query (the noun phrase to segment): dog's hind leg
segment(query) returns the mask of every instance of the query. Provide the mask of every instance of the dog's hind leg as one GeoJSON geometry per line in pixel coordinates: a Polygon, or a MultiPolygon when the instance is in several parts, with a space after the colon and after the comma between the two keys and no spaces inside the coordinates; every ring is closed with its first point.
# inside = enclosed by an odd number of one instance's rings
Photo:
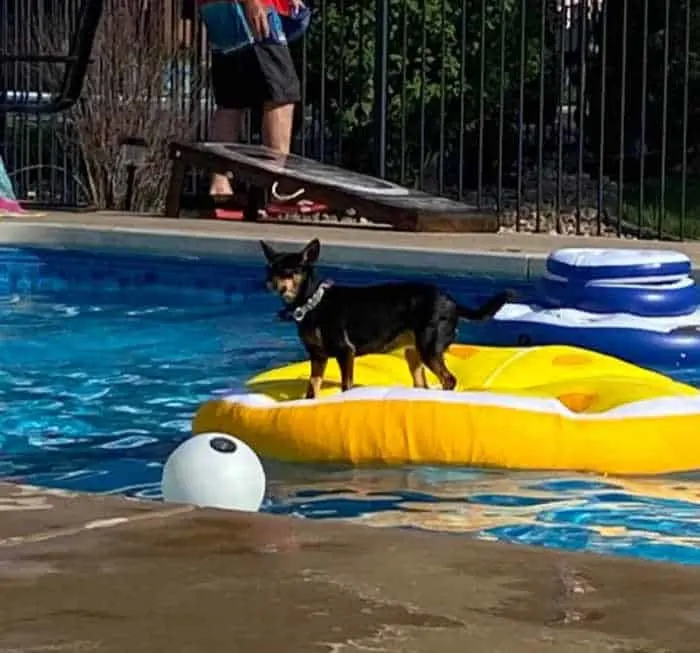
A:
{"type": "Polygon", "coordinates": [[[444,358],[444,353],[455,339],[457,316],[448,315],[439,317],[421,331],[416,333],[416,346],[422,362],[426,366],[436,375],[443,389],[452,391],[456,386],[456,379],[446,366],[444,358]]]}
{"type": "Polygon", "coordinates": [[[341,377],[341,385],[342,391],[346,391],[352,388],[354,384],[354,366],[355,354],[352,349],[348,348],[343,350],[336,358],[340,369],[341,377]]]}
{"type": "Polygon", "coordinates": [[[407,347],[404,351],[404,356],[409,368],[412,378],[414,387],[419,388],[428,388],[427,380],[425,372],[425,367],[417,350],[413,347],[407,347]]]}
{"type": "Polygon", "coordinates": [[[432,353],[424,359],[426,365],[438,378],[444,390],[453,390],[456,386],[456,379],[446,366],[443,354],[441,353],[432,353]]]}

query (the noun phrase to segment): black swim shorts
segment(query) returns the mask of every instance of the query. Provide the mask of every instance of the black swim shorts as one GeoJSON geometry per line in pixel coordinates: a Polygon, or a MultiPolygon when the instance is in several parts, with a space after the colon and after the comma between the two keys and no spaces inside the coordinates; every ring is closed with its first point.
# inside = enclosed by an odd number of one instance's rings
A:
{"type": "Polygon", "coordinates": [[[258,44],[227,54],[213,52],[211,76],[214,98],[217,107],[225,109],[260,109],[266,102],[281,105],[300,102],[300,83],[289,48],[284,44],[258,44]]]}

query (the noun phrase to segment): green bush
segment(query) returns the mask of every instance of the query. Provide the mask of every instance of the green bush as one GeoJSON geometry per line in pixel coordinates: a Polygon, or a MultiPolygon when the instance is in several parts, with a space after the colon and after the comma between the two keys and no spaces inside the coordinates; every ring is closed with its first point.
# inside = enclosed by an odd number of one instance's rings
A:
{"type": "Polygon", "coordinates": [[[661,204],[661,184],[659,179],[648,180],[643,187],[639,184],[628,184],[624,186],[622,217],[627,226],[640,231],[642,237],[649,237],[674,240],[692,240],[700,238],[700,181],[696,175],[687,178],[685,192],[685,211],[683,207],[683,178],[678,174],[673,174],[667,178],[665,186],[663,210],[661,204]],[[639,194],[642,187],[644,193],[639,194]]]}

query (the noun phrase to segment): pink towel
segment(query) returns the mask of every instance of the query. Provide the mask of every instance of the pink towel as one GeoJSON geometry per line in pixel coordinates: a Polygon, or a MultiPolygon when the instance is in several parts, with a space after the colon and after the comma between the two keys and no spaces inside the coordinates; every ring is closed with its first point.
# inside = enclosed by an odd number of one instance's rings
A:
{"type": "Polygon", "coordinates": [[[17,201],[12,199],[0,197],[0,216],[5,215],[23,215],[27,213],[20,205],[17,201]]]}

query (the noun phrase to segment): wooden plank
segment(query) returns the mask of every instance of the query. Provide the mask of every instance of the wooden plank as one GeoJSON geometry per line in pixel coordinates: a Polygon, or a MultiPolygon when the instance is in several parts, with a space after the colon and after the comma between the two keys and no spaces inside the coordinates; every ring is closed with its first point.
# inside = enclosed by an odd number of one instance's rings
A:
{"type": "MultiPolygon", "coordinates": [[[[495,212],[483,210],[447,198],[434,196],[384,180],[318,162],[314,160],[294,155],[283,156],[265,147],[242,144],[198,143],[171,143],[170,156],[174,161],[213,173],[231,173],[241,182],[253,188],[268,190],[276,181],[284,184],[282,191],[286,193],[302,188],[306,191],[304,196],[327,204],[337,210],[354,209],[370,220],[391,224],[395,229],[405,231],[459,232],[496,232],[499,226],[495,212]]],[[[247,213],[252,216],[252,207],[247,213]]]]}
{"type": "Polygon", "coordinates": [[[172,169],[165,202],[165,213],[166,217],[179,217],[182,200],[182,192],[185,178],[187,162],[181,157],[171,157],[172,161],[172,169]]]}

